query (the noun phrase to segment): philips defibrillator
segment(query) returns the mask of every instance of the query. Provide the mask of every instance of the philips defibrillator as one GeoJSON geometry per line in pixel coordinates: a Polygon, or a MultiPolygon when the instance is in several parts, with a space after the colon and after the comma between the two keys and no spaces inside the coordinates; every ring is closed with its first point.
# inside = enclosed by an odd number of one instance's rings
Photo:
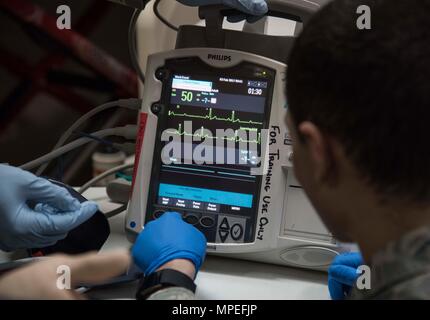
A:
{"type": "MultiPolygon", "coordinates": [[[[199,8],[200,17],[206,21],[206,26],[180,26],[175,50],[154,54],[148,58],[135,163],[135,177],[126,219],[126,230],[131,242],[148,222],[168,211],[179,212],[185,221],[202,231],[208,240],[208,252],[229,257],[323,270],[327,268],[340,249],[339,245],[318,217],[293,173],[291,142],[285,122],[287,101],[285,97],[287,58],[295,37],[269,35],[222,29],[222,20],[229,10],[215,6],[199,8]]],[[[290,0],[286,1],[269,1],[269,15],[293,20],[304,24],[327,0],[290,0]]]]}

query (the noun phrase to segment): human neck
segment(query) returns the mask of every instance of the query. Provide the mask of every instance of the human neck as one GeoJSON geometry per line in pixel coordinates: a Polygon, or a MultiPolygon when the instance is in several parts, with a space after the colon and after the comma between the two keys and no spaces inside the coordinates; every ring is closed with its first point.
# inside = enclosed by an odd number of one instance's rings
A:
{"type": "Polygon", "coordinates": [[[370,264],[374,255],[385,248],[390,242],[397,241],[405,235],[415,230],[425,226],[430,226],[430,205],[415,206],[411,205],[401,204],[395,201],[392,203],[376,201],[370,202],[352,207],[355,212],[351,214],[362,221],[356,221],[354,225],[357,226],[352,232],[354,239],[358,244],[365,261],[370,264]],[[366,219],[367,224],[363,224],[362,218],[366,219]]]}

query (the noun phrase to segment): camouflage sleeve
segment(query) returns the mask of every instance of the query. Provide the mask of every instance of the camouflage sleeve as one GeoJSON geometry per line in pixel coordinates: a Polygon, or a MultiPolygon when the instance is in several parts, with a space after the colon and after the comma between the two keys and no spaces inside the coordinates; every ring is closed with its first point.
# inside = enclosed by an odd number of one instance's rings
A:
{"type": "Polygon", "coordinates": [[[418,275],[410,275],[410,279],[405,279],[397,283],[392,283],[380,288],[375,291],[370,290],[368,291],[360,291],[355,288],[350,298],[353,300],[426,300],[430,299],[430,273],[418,275]]]}
{"type": "Polygon", "coordinates": [[[376,299],[382,299],[397,300],[401,299],[412,300],[428,300],[430,297],[430,275],[428,272],[427,274],[415,275],[408,280],[393,286],[388,289],[380,294],[376,299]]]}
{"type": "Polygon", "coordinates": [[[423,227],[406,234],[402,238],[387,245],[384,249],[377,253],[372,258],[370,288],[366,290],[354,288],[350,299],[360,299],[395,300],[404,299],[408,300],[417,299],[430,299],[430,229],[427,227],[423,227]]]}
{"type": "Polygon", "coordinates": [[[169,288],[163,289],[156,292],[151,295],[147,300],[194,300],[195,298],[195,294],[191,291],[187,289],[179,287],[171,287],[169,288]]]}

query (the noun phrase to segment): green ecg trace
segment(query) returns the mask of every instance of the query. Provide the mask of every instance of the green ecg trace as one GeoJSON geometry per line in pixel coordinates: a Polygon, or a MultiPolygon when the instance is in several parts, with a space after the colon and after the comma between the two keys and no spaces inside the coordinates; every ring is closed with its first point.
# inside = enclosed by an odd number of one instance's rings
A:
{"type": "Polygon", "coordinates": [[[243,121],[238,118],[235,117],[235,111],[232,111],[231,116],[228,118],[224,118],[213,115],[212,110],[212,108],[209,108],[209,113],[206,115],[196,115],[184,113],[175,113],[174,111],[170,111],[168,112],[168,116],[173,117],[178,117],[195,118],[208,120],[212,120],[230,122],[235,123],[246,124],[263,125],[263,123],[250,120],[248,121],[243,121]]]}
{"type": "Polygon", "coordinates": [[[243,139],[242,137],[238,136],[238,130],[235,131],[235,135],[232,137],[226,137],[224,136],[220,137],[214,136],[207,134],[204,133],[204,127],[201,127],[200,132],[196,131],[195,133],[189,133],[182,129],[182,125],[180,124],[179,123],[178,129],[171,131],[173,130],[166,130],[166,132],[173,135],[186,136],[197,137],[207,139],[220,139],[228,141],[232,141],[246,143],[252,143],[261,144],[261,133],[258,133],[257,138],[258,139],[250,139],[252,140],[243,139]]]}

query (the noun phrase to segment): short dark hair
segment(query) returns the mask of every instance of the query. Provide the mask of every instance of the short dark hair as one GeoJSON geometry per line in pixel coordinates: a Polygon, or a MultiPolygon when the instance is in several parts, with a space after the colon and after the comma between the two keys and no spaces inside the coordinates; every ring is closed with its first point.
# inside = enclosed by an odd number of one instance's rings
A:
{"type": "Polygon", "coordinates": [[[418,201],[427,204],[430,200],[430,0],[334,0],[314,15],[297,40],[289,57],[287,79],[287,91],[289,110],[295,125],[307,120],[314,122],[324,133],[337,139],[343,146],[348,157],[376,190],[387,196],[404,196],[406,200],[418,201]],[[371,8],[372,25],[370,30],[360,30],[357,26],[357,9],[362,4],[371,8]]]}

